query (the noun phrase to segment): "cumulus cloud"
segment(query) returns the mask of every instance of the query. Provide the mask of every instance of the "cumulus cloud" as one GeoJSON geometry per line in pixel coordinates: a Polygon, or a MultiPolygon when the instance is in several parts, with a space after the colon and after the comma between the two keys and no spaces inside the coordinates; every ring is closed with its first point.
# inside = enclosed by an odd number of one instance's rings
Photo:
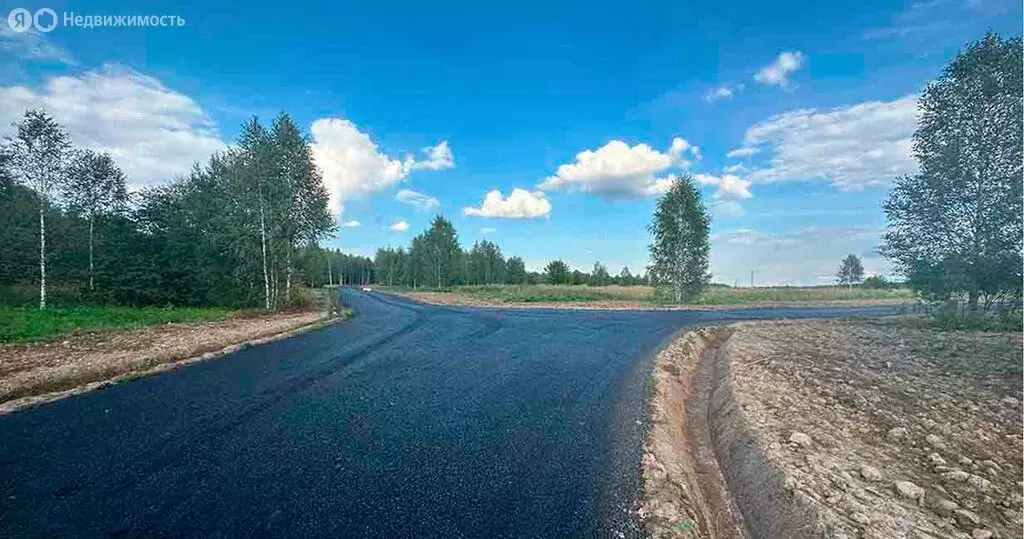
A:
{"type": "Polygon", "coordinates": [[[791,83],[789,76],[803,66],[805,62],[805,58],[802,52],[798,51],[786,51],[779,54],[775,61],[759,70],[753,77],[755,81],[765,84],[777,86],[785,88],[789,87],[791,83]]]}
{"type": "Polygon", "coordinates": [[[77,146],[110,153],[127,175],[130,185],[137,187],[163,183],[188,172],[194,162],[207,160],[211,154],[226,147],[210,117],[193,99],[166,87],[157,79],[116,64],[109,64],[101,68],[76,75],[51,77],[40,87],[14,86],[0,87],[0,134],[11,134],[11,123],[19,119],[27,108],[44,108],[67,130],[77,146]]]}
{"type": "Polygon", "coordinates": [[[421,211],[427,211],[437,207],[441,204],[438,199],[429,195],[409,189],[400,189],[395,196],[396,200],[402,203],[408,204],[421,211]]]}
{"type": "Polygon", "coordinates": [[[405,220],[397,219],[389,226],[389,230],[396,232],[404,232],[409,229],[409,224],[405,220]]]}
{"type": "Polygon", "coordinates": [[[340,226],[344,228],[356,228],[361,226],[361,225],[360,221],[356,220],[350,220],[342,222],[340,226]]]}
{"type": "Polygon", "coordinates": [[[344,201],[354,196],[363,196],[384,190],[402,181],[415,169],[441,170],[454,167],[451,150],[445,140],[435,146],[425,148],[426,159],[418,160],[411,156],[400,159],[386,155],[370,137],[349,120],[340,118],[320,118],[313,122],[311,129],[313,140],[313,156],[321,171],[330,196],[330,208],[339,214],[343,212],[344,201]]]}
{"type": "Polygon", "coordinates": [[[693,178],[699,185],[715,186],[716,188],[712,196],[716,199],[723,199],[740,200],[752,198],[752,194],[749,189],[751,182],[740,178],[736,176],[727,174],[721,176],[717,176],[706,174],[694,174],[693,178]]]}
{"type": "Polygon", "coordinates": [[[710,103],[714,101],[731,99],[737,93],[741,92],[744,88],[743,84],[727,83],[708,89],[704,96],[704,100],[710,103]]]}
{"type": "Polygon", "coordinates": [[[539,185],[539,189],[593,193],[612,198],[642,197],[663,194],[671,184],[671,178],[667,175],[659,176],[674,168],[683,169],[691,164],[690,158],[700,159],[700,149],[684,139],[676,137],[666,152],[661,152],[644,143],[631,146],[619,140],[613,140],[596,150],[585,150],[577,154],[575,162],[561,165],[557,168],[556,174],[545,179],[539,185]]]}
{"type": "Polygon", "coordinates": [[[507,197],[503,196],[500,190],[492,190],[486,194],[480,208],[466,207],[463,211],[464,215],[495,218],[517,219],[538,218],[549,217],[552,206],[542,191],[529,191],[519,188],[514,188],[507,197]]]}
{"type": "Polygon", "coordinates": [[[755,183],[803,180],[824,180],[843,190],[860,189],[869,186],[886,186],[897,175],[917,172],[917,164],[912,155],[912,136],[916,126],[917,95],[909,95],[893,101],[874,101],[824,110],[801,109],[774,116],[749,128],[744,135],[743,148],[763,148],[773,153],[767,165],[753,171],[747,177],[755,183]]]}

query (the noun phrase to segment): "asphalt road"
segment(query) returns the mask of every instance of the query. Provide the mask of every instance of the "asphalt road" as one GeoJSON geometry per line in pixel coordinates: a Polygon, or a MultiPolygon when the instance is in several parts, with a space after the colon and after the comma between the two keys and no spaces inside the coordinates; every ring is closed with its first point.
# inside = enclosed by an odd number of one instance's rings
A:
{"type": "Polygon", "coordinates": [[[348,289],[341,294],[357,315],[343,323],[198,364],[0,417],[0,536],[366,536],[523,537],[635,535],[629,512],[638,490],[647,377],[654,352],[681,327],[726,319],[885,313],[888,308],[680,312],[573,311],[448,308],[422,305],[381,294],[348,289]]]}

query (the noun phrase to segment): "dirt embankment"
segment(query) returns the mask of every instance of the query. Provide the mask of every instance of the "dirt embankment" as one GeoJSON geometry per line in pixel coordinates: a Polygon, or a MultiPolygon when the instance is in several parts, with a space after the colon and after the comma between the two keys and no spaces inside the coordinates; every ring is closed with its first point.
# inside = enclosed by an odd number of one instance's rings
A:
{"type": "Polygon", "coordinates": [[[654,377],[653,422],[644,463],[644,498],[638,512],[647,531],[655,537],[916,537],[1010,538],[1022,536],[1022,503],[1021,338],[1020,334],[946,333],[902,327],[897,319],[870,321],[790,321],[747,323],[685,335],[659,355],[654,377]],[[711,447],[713,462],[704,458],[711,447]]]}
{"type": "Polygon", "coordinates": [[[323,312],[311,311],[295,313],[277,313],[212,322],[171,324],[118,331],[76,334],[55,341],[33,344],[2,344],[0,349],[0,414],[96,387],[236,351],[242,347],[285,337],[307,328],[332,321],[323,312]]]}
{"type": "Polygon", "coordinates": [[[679,310],[722,310],[756,308],[791,307],[852,307],[909,305],[911,300],[905,299],[840,300],[828,301],[792,301],[788,302],[772,301],[761,301],[733,304],[711,305],[696,304],[688,305],[664,305],[645,301],[612,299],[588,301],[540,302],[509,302],[469,295],[456,292],[418,291],[399,291],[380,289],[378,291],[390,293],[432,305],[448,306],[493,307],[525,309],[619,310],[650,311],[679,310]]]}

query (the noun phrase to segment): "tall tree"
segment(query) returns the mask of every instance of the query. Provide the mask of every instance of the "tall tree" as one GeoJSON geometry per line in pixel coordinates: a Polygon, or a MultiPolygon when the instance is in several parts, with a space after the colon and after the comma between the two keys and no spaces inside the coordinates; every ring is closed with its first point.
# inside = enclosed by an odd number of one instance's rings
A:
{"type": "Polygon", "coordinates": [[[860,258],[854,254],[849,254],[841,263],[837,275],[837,280],[840,285],[847,285],[850,289],[855,284],[862,282],[864,278],[864,269],[860,258]]]}
{"type": "Polygon", "coordinates": [[[516,256],[508,259],[507,264],[506,282],[510,284],[524,284],[527,278],[527,274],[524,262],[520,257],[516,256]]]}
{"type": "Polygon", "coordinates": [[[945,299],[954,294],[966,294],[970,310],[977,309],[980,295],[989,300],[1006,294],[1020,297],[1022,277],[1022,132],[1022,39],[1003,39],[992,32],[979,41],[968,44],[925,89],[919,101],[919,124],[914,136],[914,154],[920,165],[920,173],[897,178],[884,208],[888,221],[881,252],[892,259],[911,285],[932,299],[945,299]]]}
{"type": "Polygon", "coordinates": [[[709,234],[710,218],[691,176],[687,174],[674,179],[668,191],[658,200],[652,222],[647,229],[653,236],[653,243],[649,246],[651,262],[648,272],[661,286],[667,288],[672,299],[677,303],[698,297],[710,282],[709,265],[709,234]]]}
{"type": "Polygon", "coordinates": [[[413,241],[414,258],[420,263],[422,282],[434,283],[439,288],[443,288],[453,285],[459,277],[462,251],[458,243],[457,234],[452,223],[439,214],[432,222],[430,229],[416,238],[420,241],[413,241]]]}
{"type": "Polygon", "coordinates": [[[549,262],[545,268],[545,272],[547,279],[550,284],[570,284],[572,281],[572,275],[568,266],[564,261],[559,259],[549,262]]]}
{"type": "Polygon", "coordinates": [[[45,217],[48,206],[54,202],[67,178],[68,162],[71,146],[69,137],[60,125],[42,109],[27,110],[22,120],[14,124],[18,133],[12,137],[7,137],[5,151],[9,156],[9,166],[15,179],[34,190],[39,199],[39,266],[40,282],[39,309],[46,309],[46,221],[45,217]]]}
{"type": "Polygon", "coordinates": [[[594,265],[589,278],[589,284],[592,286],[603,286],[609,283],[610,277],[606,267],[598,260],[594,265]]]}
{"type": "Polygon", "coordinates": [[[276,213],[278,217],[276,225],[280,248],[284,251],[285,293],[286,302],[290,302],[293,268],[293,251],[296,246],[308,246],[314,244],[335,230],[335,221],[328,210],[328,193],[322,181],[320,172],[314,162],[310,143],[288,114],[282,113],[275,118],[272,127],[272,172],[278,192],[276,213]]]}
{"type": "Polygon", "coordinates": [[[65,191],[70,209],[81,214],[88,220],[89,232],[88,238],[89,260],[89,291],[95,291],[94,247],[95,239],[95,222],[101,215],[121,210],[127,200],[125,176],[109,154],[85,150],[77,152],[71,164],[65,191]]]}
{"type": "Polygon", "coordinates": [[[255,201],[258,210],[264,292],[264,306],[268,311],[271,307],[270,274],[267,247],[267,223],[269,184],[270,171],[272,164],[272,153],[268,134],[257,118],[253,117],[242,126],[239,142],[242,163],[245,171],[244,175],[251,188],[250,193],[255,194],[255,201]]]}

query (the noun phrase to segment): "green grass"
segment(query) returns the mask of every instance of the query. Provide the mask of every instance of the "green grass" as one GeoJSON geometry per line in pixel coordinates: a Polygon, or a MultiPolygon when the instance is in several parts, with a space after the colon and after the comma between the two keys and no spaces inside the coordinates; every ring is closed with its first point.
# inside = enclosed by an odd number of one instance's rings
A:
{"type": "MultiPolygon", "coordinates": [[[[485,300],[511,303],[629,301],[657,304],[664,301],[655,295],[653,288],[648,286],[612,286],[594,287],[582,285],[484,285],[455,287],[454,292],[485,300]]],[[[691,303],[703,305],[736,305],[769,302],[818,302],[856,300],[887,300],[914,299],[912,291],[905,289],[876,289],[827,287],[779,287],[745,288],[709,287],[700,299],[691,303]]]]}
{"type": "Polygon", "coordinates": [[[0,342],[10,343],[17,342],[29,342],[53,339],[73,332],[101,330],[162,324],[166,323],[223,320],[235,310],[226,308],[208,307],[196,308],[114,307],[88,306],[84,307],[58,308],[42,310],[34,308],[12,307],[0,307],[0,342]]]}

